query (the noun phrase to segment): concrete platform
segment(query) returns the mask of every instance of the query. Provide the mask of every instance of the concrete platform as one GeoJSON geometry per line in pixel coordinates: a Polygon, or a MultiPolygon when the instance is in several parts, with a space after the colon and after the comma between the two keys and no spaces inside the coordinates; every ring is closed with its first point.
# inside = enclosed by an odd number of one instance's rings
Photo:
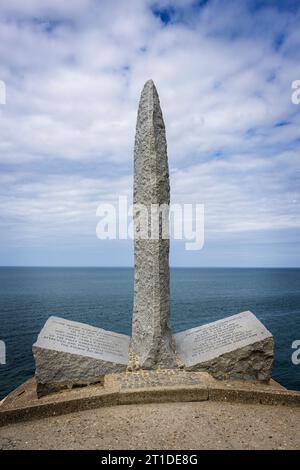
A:
{"type": "Polygon", "coordinates": [[[218,381],[212,378],[208,373],[200,372],[187,372],[183,370],[159,370],[155,371],[144,371],[105,375],[104,386],[96,385],[66,390],[37,399],[35,378],[29,380],[15,390],[0,403],[0,426],[5,426],[12,423],[31,420],[60,415],[86,410],[122,405],[178,402],[194,402],[207,401],[263,405],[273,405],[295,407],[300,406],[300,392],[289,391],[271,379],[269,385],[256,382],[228,381],[218,381]]]}
{"type": "Polygon", "coordinates": [[[108,450],[121,449],[152,449],[156,450],[175,449],[192,449],[300,449],[300,408],[281,406],[219,402],[207,400],[199,402],[184,402],[143,404],[112,406],[76,412],[60,416],[53,416],[43,419],[11,424],[0,428],[0,449],[104,449],[108,450]]]}

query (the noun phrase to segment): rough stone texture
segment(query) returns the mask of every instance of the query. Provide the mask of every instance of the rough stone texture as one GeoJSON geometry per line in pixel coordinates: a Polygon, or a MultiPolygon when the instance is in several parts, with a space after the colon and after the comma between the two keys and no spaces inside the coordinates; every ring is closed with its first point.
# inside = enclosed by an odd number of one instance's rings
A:
{"type": "Polygon", "coordinates": [[[272,335],[256,317],[253,313],[246,311],[226,318],[201,327],[192,329],[175,335],[175,339],[179,353],[185,365],[185,369],[189,371],[208,371],[215,379],[258,380],[264,382],[271,380],[274,352],[274,343],[272,335]]]}
{"type": "MultiPolygon", "coordinates": [[[[159,215],[159,229],[156,239],[141,239],[142,231],[140,221],[141,212],[137,211],[134,216],[135,228],[134,252],[135,258],[134,295],[133,323],[132,328],[132,356],[136,355],[134,362],[137,367],[152,369],[157,367],[172,368],[176,366],[175,350],[170,331],[170,299],[169,276],[169,239],[163,236],[163,217],[159,215]]],[[[169,178],[165,128],[158,95],[153,81],[149,79],[144,86],[140,100],[137,120],[134,157],[134,199],[135,209],[140,204],[147,208],[150,215],[150,207],[155,204],[160,205],[164,204],[168,215],[170,197],[169,178]]],[[[150,234],[151,221],[149,216],[146,233],[150,234]]]]}
{"type": "MultiPolygon", "coordinates": [[[[155,387],[186,386],[204,384],[200,373],[194,372],[189,372],[177,369],[156,369],[154,370],[141,370],[134,372],[122,374],[118,374],[116,378],[119,382],[121,386],[121,390],[136,389],[155,387]]],[[[204,377],[207,378],[208,374],[204,377]]]]}
{"type": "Polygon", "coordinates": [[[119,372],[126,370],[128,358],[129,337],[110,332],[77,322],[75,322],[52,316],[47,321],[39,335],[37,341],[33,346],[33,350],[36,366],[37,394],[41,396],[67,387],[80,386],[98,382],[103,383],[103,375],[119,372]]]}
{"type": "Polygon", "coordinates": [[[273,360],[273,349],[274,345],[273,338],[269,338],[264,340],[244,347],[217,357],[212,360],[186,368],[186,370],[193,371],[208,371],[214,378],[223,380],[226,379],[258,380],[264,382],[271,380],[273,360]]]}
{"type": "Polygon", "coordinates": [[[104,375],[111,373],[121,372],[125,370],[127,366],[123,364],[118,364],[87,357],[36,347],[34,345],[33,350],[36,367],[36,371],[35,375],[37,383],[37,392],[38,396],[42,396],[46,394],[58,391],[64,388],[71,388],[75,386],[82,386],[94,383],[99,383],[103,384],[104,375]]]}

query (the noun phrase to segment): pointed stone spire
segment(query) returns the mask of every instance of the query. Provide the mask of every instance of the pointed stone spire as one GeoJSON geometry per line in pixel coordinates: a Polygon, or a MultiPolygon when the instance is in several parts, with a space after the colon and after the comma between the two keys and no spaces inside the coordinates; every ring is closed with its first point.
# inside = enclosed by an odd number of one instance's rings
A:
{"type": "MultiPolygon", "coordinates": [[[[167,239],[163,232],[163,226],[162,215],[159,215],[157,237],[146,239],[136,236],[134,242],[135,271],[134,276],[134,302],[131,349],[139,368],[151,369],[159,367],[166,368],[176,367],[175,352],[170,329],[170,297],[169,274],[169,238],[167,229],[167,239]]],[[[136,208],[140,204],[147,208],[149,215],[152,207],[164,205],[168,217],[170,197],[169,177],[165,128],[157,90],[152,80],[148,80],[145,84],[140,98],[137,121],[134,155],[134,203],[136,208]]],[[[134,214],[135,233],[139,233],[140,215],[140,210],[134,214]]],[[[150,216],[146,232],[150,235],[151,225],[151,220],[150,216]]]]}

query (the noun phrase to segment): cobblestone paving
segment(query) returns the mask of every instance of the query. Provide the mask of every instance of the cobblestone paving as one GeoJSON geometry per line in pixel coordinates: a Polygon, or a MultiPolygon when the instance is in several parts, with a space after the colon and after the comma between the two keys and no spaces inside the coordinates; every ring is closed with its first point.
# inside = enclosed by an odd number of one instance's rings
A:
{"type": "Polygon", "coordinates": [[[202,383],[202,382],[196,373],[189,372],[177,370],[158,369],[158,370],[149,371],[141,370],[137,372],[127,372],[123,374],[119,374],[118,379],[121,389],[129,389],[144,388],[164,386],[193,385],[198,385],[202,383]]]}

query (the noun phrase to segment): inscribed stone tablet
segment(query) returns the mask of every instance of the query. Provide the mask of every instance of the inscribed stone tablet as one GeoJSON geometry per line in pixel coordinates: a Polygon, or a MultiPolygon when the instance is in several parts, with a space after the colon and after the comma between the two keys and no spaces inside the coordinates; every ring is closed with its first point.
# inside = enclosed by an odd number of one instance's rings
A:
{"type": "Polygon", "coordinates": [[[271,337],[273,336],[256,317],[252,312],[246,311],[199,327],[184,331],[174,335],[177,350],[184,364],[188,367],[211,360],[219,356],[271,337]]]}

